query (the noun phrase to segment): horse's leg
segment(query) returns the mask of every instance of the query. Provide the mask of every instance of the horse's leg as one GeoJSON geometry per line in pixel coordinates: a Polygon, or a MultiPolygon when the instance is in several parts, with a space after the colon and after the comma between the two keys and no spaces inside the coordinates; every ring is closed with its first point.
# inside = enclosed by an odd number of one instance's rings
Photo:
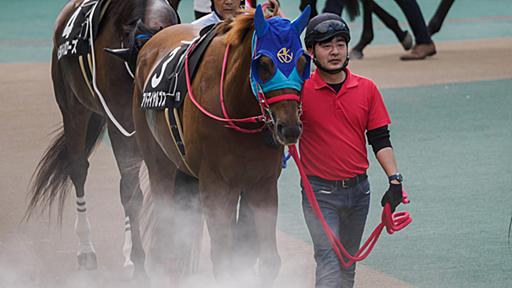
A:
{"type": "Polygon", "coordinates": [[[200,174],[199,189],[201,198],[201,202],[203,206],[205,218],[211,240],[211,260],[213,264],[213,271],[216,279],[222,282],[230,279],[232,275],[233,229],[233,220],[235,216],[237,202],[240,194],[240,190],[235,190],[227,185],[217,176],[206,177],[200,174]]]}
{"type": "MultiPolygon", "coordinates": [[[[149,127],[144,113],[135,109],[134,118],[136,131],[137,142],[147,168],[150,185],[149,203],[151,203],[149,222],[150,241],[146,251],[148,267],[151,275],[165,283],[172,283],[175,287],[180,279],[189,267],[184,267],[186,259],[181,259],[183,252],[175,245],[179,244],[176,240],[180,237],[179,232],[182,227],[176,225],[184,219],[176,219],[176,214],[174,201],[176,178],[178,170],[175,164],[169,159],[155,139],[149,127]]],[[[190,243],[194,239],[187,239],[190,243]]],[[[140,93],[138,90],[133,93],[140,93]]]]}
{"type": "Polygon", "coordinates": [[[370,0],[372,3],[372,8],[374,12],[389,29],[392,30],[395,35],[405,50],[410,50],[413,44],[413,40],[411,34],[407,31],[402,30],[397,20],[391,15],[381,7],[372,0],[370,0]]]}
{"type": "Polygon", "coordinates": [[[235,221],[234,241],[235,253],[236,256],[235,261],[235,267],[241,267],[248,269],[256,264],[259,253],[259,248],[257,231],[255,229],[254,216],[247,199],[245,192],[241,192],[238,213],[238,217],[235,221]]]}
{"type": "Polygon", "coordinates": [[[177,251],[174,239],[178,229],[175,226],[173,198],[175,187],[175,178],[177,169],[171,161],[167,159],[163,152],[157,150],[155,154],[163,153],[160,157],[156,157],[150,160],[145,158],[145,162],[147,166],[151,192],[151,235],[150,244],[147,252],[151,265],[151,269],[160,280],[165,281],[172,281],[175,283],[179,280],[180,270],[178,258],[179,251],[177,251]]]}
{"type": "Polygon", "coordinates": [[[139,173],[142,162],[142,157],[140,156],[135,137],[124,137],[114,125],[109,122],[108,131],[117,165],[121,176],[120,183],[120,196],[125,215],[125,239],[123,247],[123,252],[125,259],[124,267],[128,268],[134,265],[133,261],[135,262],[134,275],[145,275],[145,271],[144,267],[145,257],[144,251],[142,245],[139,226],[140,222],[140,212],[143,200],[143,195],[140,186],[139,173]]]}
{"type": "Polygon", "coordinates": [[[64,132],[66,139],[66,144],[69,160],[69,176],[75,188],[77,213],[75,223],[75,231],[79,239],[78,263],[80,269],[92,270],[97,268],[97,263],[96,256],[93,244],[91,240],[90,224],[87,214],[87,208],[84,187],[87,175],[89,164],[88,159],[89,151],[96,141],[104,126],[104,118],[91,112],[84,107],[77,103],[73,110],[67,111],[63,111],[64,132]]]}
{"type": "Polygon", "coordinates": [[[197,179],[178,170],[175,179],[175,194],[173,200],[173,208],[175,211],[175,223],[179,230],[175,238],[177,250],[180,254],[179,258],[185,260],[181,262],[184,266],[184,275],[190,274],[198,270],[199,260],[203,231],[203,220],[201,210],[201,204],[199,198],[199,188],[197,179]]]}
{"type": "Polygon", "coordinates": [[[455,0],[442,0],[437,9],[434,15],[429,22],[427,27],[428,31],[431,36],[440,31],[442,25],[451,7],[455,0]]]}
{"type": "Polygon", "coordinates": [[[373,31],[372,11],[372,7],[373,1],[369,0],[363,0],[363,30],[359,41],[352,49],[350,53],[350,59],[362,59],[364,56],[363,51],[366,46],[372,42],[374,36],[373,31]]]}
{"type": "Polygon", "coordinates": [[[247,202],[252,212],[254,219],[254,229],[256,230],[260,253],[259,258],[259,274],[261,278],[263,287],[270,287],[277,276],[281,265],[281,260],[277,250],[276,230],[277,214],[277,181],[273,178],[266,181],[262,181],[252,189],[246,191],[247,202]]]}
{"type": "Polygon", "coordinates": [[[67,167],[66,171],[73,184],[75,189],[77,213],[75,223],[75,231],[79,239],[79,250],[77,254],[78,265],[80,269],[92,270],[97,268],[97,262],[94,247],[90,235],[90,224],[87,215],[87,208],[84,187],[87,175],[87,171],[89,166],[88,158],[92,151],[105,125],[105,118],[92,112],[80,103],[67,82],[62,76],[70,71],[63,71],[56,58],[56,54],[53,53],[51,72],[55,97],[62,115],[64,132],[63,136],[65,144],[65,153],[63,153],[61,161],[67,161],[67,167]]]}

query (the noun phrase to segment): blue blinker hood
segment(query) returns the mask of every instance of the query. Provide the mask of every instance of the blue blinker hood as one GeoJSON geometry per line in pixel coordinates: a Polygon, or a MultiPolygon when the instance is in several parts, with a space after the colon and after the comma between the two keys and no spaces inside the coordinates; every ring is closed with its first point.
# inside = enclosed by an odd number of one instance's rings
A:
{"type": "Polygon", "coordinates": [[[305,80],[309,78],[310,70],[310,56],[303,50],[300,35],[305,28],[309,19],[310,10],[309,5],[298,18],[292,22],[287,19],[277,17],[273,17],[267,20],[264,18],[261,5],[258,5],[254,17],[254,23],[255,29],[252,40],[252,58],[250,72],[250,82],[253,93],[258,101],[258,92],[266,93],[277,89],[290,88],[300,91],[305,80]],[[258,66],[258,58],[265,56],[272,60],[275,72],[271,79],[264,82],[259,77],[257,72],[258,66]],[[306,57],[307,63],[301,76],[297,69],[297,62],[302,55],[306,57]]]}

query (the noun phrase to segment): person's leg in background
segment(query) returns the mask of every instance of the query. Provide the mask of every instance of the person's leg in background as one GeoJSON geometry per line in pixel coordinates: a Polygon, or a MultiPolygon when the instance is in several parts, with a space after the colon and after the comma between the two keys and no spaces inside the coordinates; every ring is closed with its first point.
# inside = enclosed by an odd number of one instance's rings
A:
{"type": "Polygon", "coordinates": [[[311,8],[310,19],[311,19],[317,15],[318,15],[318,11],[316,7],[317,0],[301,0],[299,8],[301,12],[309,5],[311,8]]]}
{"type": "Polygon", "coordinates": [[[416,43],[412,50],[409,54],[404,55],[399,59],[404,60],[420,60],[424,59],[428,56],[436,55],[436,49],[434,44],[428,32],[426,24],[423,15],[419,6],[416,0],[395,0],[403,12],[406,17],[415,37],[415,41],[416,43]]]}
{"type": "Polygon", "coordinates": [[[440,31],[442,25],[451,7],[455,0],[442,0],[437,9],[435,13],[430,20],[428,24],[428,31],[431,36],[440,31]]]}
{"type": "Polygon", "coordinates": [[[343,0],[326,0],[324,8],[322,11],[324,13],[331,13],[339,15],[342,13],[344,6],[343,0]]]}
{"type": "Polygon", "coordinates": [[[384,23],[386,27],[392,30],[406,52],[412,48],[412,37],[408,31],[402,30],[397,20],[380,6],[372,0],[363,0],[363,30],[359,41],[352,49],[350,53],[350,59],[362,59],[364,56],[363,51],[365,47],[371,43],[374,37],[373,28],[373,24],[372,13],[376,14],[380,20],[384,23]]]}
{"type": "Polygon", "coordinates": [[[363,49],[372,42],[374,37],[372,12],[373,14],[373,1],[363,1],[363,30],[359,41],[351,50],[349,54],[350,59],[362,59],[364,56],[363,49]]]}

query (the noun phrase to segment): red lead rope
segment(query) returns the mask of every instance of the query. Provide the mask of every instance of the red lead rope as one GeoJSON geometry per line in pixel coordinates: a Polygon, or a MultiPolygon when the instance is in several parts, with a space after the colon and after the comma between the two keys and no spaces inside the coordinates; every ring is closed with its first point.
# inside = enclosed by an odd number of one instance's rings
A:
{"type": "MultiPolygon", "coordinates": [[[[381,223],[376,227],[367,240],[353,256],[349,254],[336,236],[326,222],[323,216],[317,201],[313,190],[305,174],[298,155],[296,145],[288,145],[289,151],[296,163],[303,183],[308,201],[313,211],[320,222],[328,238],[332,248],[335,252],[343,266],[348,268],[358,261],[362,261],[370,254],[381,234],[381,233],[385,226],[388,234],[392,234],[397,231],[401,230],[411,223],[412,219],[408,212],[396,212],[392,214],[389,203],[385,205],[381,217],[381,223]],[[345,260],[346,257],[348,261],[345,260]]],[[[406,192],[403,190],[403,204],[409,203],[406,192]]]]}

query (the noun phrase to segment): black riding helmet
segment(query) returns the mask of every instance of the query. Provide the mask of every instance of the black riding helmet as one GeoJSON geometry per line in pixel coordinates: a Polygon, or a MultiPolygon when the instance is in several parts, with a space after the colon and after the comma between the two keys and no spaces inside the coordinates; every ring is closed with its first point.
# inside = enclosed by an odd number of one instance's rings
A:
{"type": "Polygon", "coordinates": [[[337,69],[328,69],[320,64],[317,59],[314,50],[314,44],[328,40],[336,36],[340,36],[344,38],[348,46],[350,39],[350,31],[346,22],[338,15],[331,13],[322,13],[311,19],[306,29],[305,42],[306,48],[313,49],[313,62],[315,63],[316,67],[325,72],[331,74],[337,74],[347,67],[350,58],[347,56],[341,68],[337,69]]]}
{"type": "Polygon", "coordinates": [[[307,48],[312,48],[315,43],[321,42],[329,39],[335,36],[341,36],[345,39],[347,44],[349,43],[350,39],[350,31],[348,26],[346,22],[338,15],[331,13],[323,13],[318,15],[311,19],[307,27],[305,37],[305,44],[307,48]]]}

